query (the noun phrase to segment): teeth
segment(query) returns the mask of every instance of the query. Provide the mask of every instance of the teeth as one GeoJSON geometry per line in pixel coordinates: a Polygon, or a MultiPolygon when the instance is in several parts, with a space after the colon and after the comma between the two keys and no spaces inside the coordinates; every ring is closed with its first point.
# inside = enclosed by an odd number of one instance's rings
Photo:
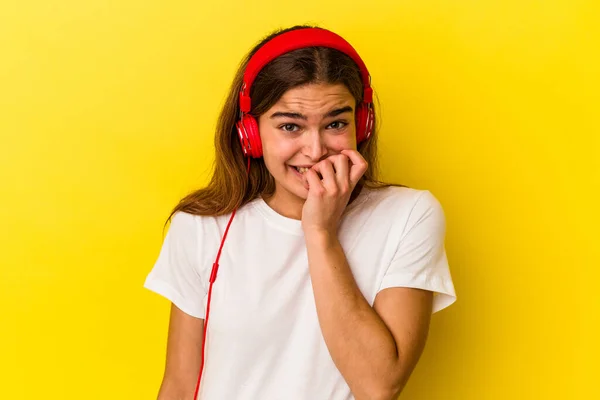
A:
{"type": "Polygon", "coordinates": [[[302,174],[303,174],[310,168],[300,167],[296,167],[297,170],[302,174]]]}

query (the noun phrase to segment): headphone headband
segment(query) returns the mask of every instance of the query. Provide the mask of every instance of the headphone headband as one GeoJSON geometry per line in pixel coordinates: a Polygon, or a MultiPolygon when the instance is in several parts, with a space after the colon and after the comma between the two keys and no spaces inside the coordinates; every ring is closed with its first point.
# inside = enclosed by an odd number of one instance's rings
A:
{"type": "Polygon", "coordinates": [[[330,31],[320,28],[304,28],[286,32],[275,37],[262,46],[252,57],[249,61],[244,73],[242,88],[240,92],[240,108],[243,113],[249,113],[251,109],[251,105],[250,90],[255,79],[259,72],[271,61],[284,54],[298,49],[315,46],[331,48],[342,52],[350,57],[359,67],[364,88],[363,103],[372,103],[372,90],[370,86],[370,76],[366,66],[354,48],[344,39],[340,36],[330,31]]]}

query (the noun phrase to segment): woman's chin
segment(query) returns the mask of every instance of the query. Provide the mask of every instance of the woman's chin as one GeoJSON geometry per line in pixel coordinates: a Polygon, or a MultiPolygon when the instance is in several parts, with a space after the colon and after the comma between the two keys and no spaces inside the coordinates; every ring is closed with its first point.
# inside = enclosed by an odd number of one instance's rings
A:
{"type": "Polygon", "coordinates": [[[307,190],[304,186],[300,185],[294,192],[295,195],[303,200],[306,200],[308,197],[308,188],[307,190]]]}
{"type": "Polygon", "coordinates": [[[291,191],[297,196],[305,200],[306,200],[308,196],[308,189],[304,186],[304,182],[302,174],[292,167],[288,166],[291,176],[290,185],[295,189],[291,191]]]}

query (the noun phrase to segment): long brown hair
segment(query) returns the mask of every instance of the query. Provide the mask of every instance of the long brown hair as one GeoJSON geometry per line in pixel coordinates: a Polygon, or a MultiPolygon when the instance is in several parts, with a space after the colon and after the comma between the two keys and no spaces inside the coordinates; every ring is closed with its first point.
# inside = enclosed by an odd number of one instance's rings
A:
{"type": "MultiPolygon", "coordinates": [[[[210,215],[214,216],[227,214],[260,196],[268,198],[275,193],[275,181],[267,169],[263,159],[251,159],[250,174],[247,174],[247,161],[244,156],[236,131],[235,124],[240,115],[239,102],[239,91],[241,87],[246,66],[252,56],[267,42],[276,36],[292,30],[313,27],[305,25],[298,25],[290,28],[278,30],[270,34],[254,47],[241,62],[218,120],[215,138],[215,158],[213,164],[213,175],[208,185],[185,196],[173,209],[167,221],[177,212],[181,211],[197,215],[210,215]]],[[[257,76],[251,89],[252,106],[251,115],[257,118],[271,108],[283,95],[287,90],[310,83],[344,84],[356,100],[357,105],[362,101],[363,87],[359,69],[350,57],[336,50],[323,47],[311,47],[296,50],[285,54],[267,64],[257,76]]],[[[376,189],[400,185],[378,181],[377,148],[377,123],[375,123],[372,134],[369,139],[358,145],[358,150],[368,163],[369,167],[354,189],[349,202],[353,201],[364,187],[376,189]]]]}

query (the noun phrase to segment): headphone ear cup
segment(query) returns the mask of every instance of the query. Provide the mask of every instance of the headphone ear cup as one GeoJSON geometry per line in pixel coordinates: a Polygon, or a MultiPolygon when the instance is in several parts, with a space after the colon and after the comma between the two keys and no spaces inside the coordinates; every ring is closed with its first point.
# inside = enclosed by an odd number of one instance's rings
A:
{"type": "Polygon", "coordinates": [[[372,108],[368,105],[364,103],[361,103],[356,112],[356,139],[358,144],[366,140],[371,136],[373,125],[374,118],[374,114],[372,108]]]}
{"type": "Polygon", "coordinates": [[[262,157],[262,146],[257,122],[255,118],[248,114],[244,114],[241,120],[236,123],[237,130],[244,156],[249,156],[254,158],[258,158],[262,157]]]}

